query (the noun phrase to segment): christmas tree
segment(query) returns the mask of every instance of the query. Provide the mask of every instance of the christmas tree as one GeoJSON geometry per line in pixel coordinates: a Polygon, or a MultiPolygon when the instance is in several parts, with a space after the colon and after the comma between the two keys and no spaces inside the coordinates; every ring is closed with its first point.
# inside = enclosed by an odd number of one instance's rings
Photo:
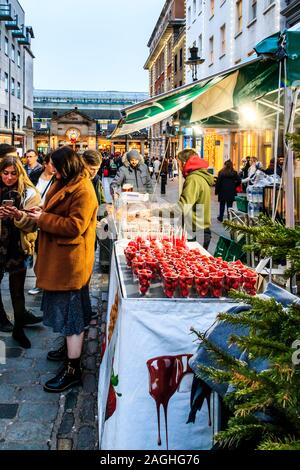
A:
{"type": "MultiPolygon", "coordinates": [[[[300,346],[300,304],[294,303],[287,308],[272,299],[267,300],[234,292],[231,296],[238,301],[252,306],[250,310],[244,310],[237,314],[221,313],[218,318],[231,325],[247,327],[249,334],[245,336],[232,335],[229,343],[237,345],[250,361],[265,359],[268,365],[263,370],[259,371],[249,367],[248,363],[234,358],[219,348],[202,333],[195,332],[205,348],[214,360],[215,367],[199,366],[198,376],[202,379],[222,383],[228,383],[230,392],[223,398],[231,413],[227,428],[219,433],[216,438],[220,448],[233,449],[244,448],[264,450],[300,450],[300,364],[300,350],[299,359],[295,347],[300,346]]],[[[246,227],[231,223],[227,224],[230,228],[249,235],[252,243],[248,248],[263,256],[270,256],[279,260],[286,257],[291,261],[291,267],[288,276],[300,273],[300,228],[291,229],[263,217],[259,227],[246,227]]]]}

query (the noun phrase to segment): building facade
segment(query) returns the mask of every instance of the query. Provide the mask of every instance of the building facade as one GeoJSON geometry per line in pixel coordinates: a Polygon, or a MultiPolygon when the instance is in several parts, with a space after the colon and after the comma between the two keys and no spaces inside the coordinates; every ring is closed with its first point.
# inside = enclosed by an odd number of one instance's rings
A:
{"type": "Polygon", "coordinates": [[[31,27],[25,25],[25,13],[18,1],[14,0],[5,1],[3,0],[0,5],[0,143],[14,143],[17,147],[20,154],[26,149],[30,148],[34,145],[33,138],[33,61],[34,57],[31,48],[31,39],[35,36],[31,27]]]}
{"type": "MultiPolygon", "coordinates": [[[[192,45],[198,47],[198,55],[206,61],[197,67],[197,79],[205,78],[222,72],[249,59],[255,53],[253,48],[259,42],[266,37],[275,33],[285,27],[285,20],[281,13],[282,8],[286,5],[286,1],[277,0],[187,0],[186,33],[186,42],[187,52],[192,45]]],[[[247,129],[202,129],[202,134],[197,141],[198,150],[202,152],[205,156],[209,156],[210,165],[217,170],[223,166],[224,159],[231,158],[238,167],[242,158],[249,155],[256,155],[263,164],[267,165],[273,154],[274,133],[269,129],[258,131],[251,131],[247,129]]],[[[187,83],[192,83],[191,71],[187,69],[186,76],[187,83]]]]}
{"type": "MultiPolygon", "coordinates": [[[[186,57],[185,34],[185,0],[166,0],[163,8],[148,43],[149,55],[144,67],[149,73],[149,84],[150,96],[158,95],[179,87],[185,84],[185,67],[186,57]]],[[[151,157],[162,159],[166,155],[174,155],[178,146],[178,140],[172,131],[172,118],[152,126],[149,132],[149,150],[151,157]]]]}
{"type": "Polygon", "coordinates": [[[92,148],[111,153],[119,152],[123,154],[126,149],[135,148],[143,153],[147,153],[147,142],[148,136],[146,132],[142,132],[126,137],[120,137],[110,140],[110,135],[121,117],[121,109],[147,99],[149,96],[145,93],[117,92],[70,91],[56,90],[34,90],[34,113],[35,147],[40,152],[45,153],[58,147],[70,143],[70,135],[77,136],[75,146],[77,150],[81,152],[88,148],[92,148]],[[77,122],[76,130],[70,121],[70,117],[77,122]],[[85,126],[89,123],[89,130],[87,135],[85,126]]]}
{"type": "Polygon", "coordinates": [[[287,28],[291,28],[293,27],[300,28],[300,4],[299,0],[285,0],[287,1],[283,2],[281,14],[285,19],[287,28]]]}

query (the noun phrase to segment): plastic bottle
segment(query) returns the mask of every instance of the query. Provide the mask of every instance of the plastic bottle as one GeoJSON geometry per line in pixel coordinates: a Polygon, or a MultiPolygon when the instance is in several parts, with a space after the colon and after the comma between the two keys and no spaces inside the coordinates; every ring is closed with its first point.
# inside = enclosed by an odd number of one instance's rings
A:
{"type": "Polygon", "coordinates": [[[248,205],[248,216],[253,218],[254,216],[254,204],[253,202],[249,202],[248,205]]]}
{"type": "Polygon", "coordinates": [[[252,203],[253,201],[253,194],[252,189],[253,191],[253,186],[249,185],[248,184],[247,191],[247,199],[249,203],[252,203]]]}

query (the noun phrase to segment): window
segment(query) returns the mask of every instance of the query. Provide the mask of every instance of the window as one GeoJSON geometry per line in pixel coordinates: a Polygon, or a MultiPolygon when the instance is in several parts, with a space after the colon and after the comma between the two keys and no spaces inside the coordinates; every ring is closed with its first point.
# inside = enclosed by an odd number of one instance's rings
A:
{"type": "Polygon", "coordinates": [[[21,67],[21,55],[20,51],[18,51],[17,62],[18,67],[21,67]]]}
{"type": "Polygon", "coordinates": [[[5,53],[8,57],[8,50],[9,42],[7,37],[5,37],[5,53]]]}
{"type": "Polygon", "coordinates": [[[203,0],[199,0],[199,9],[198,7],[199,11],[199,15],[202,11],[203,7],[203,0]]]}
{"type": "Polygon", "coordinates": [[[242,30],[242,8],[243,10],[242,0],[237,0],[236,3],[236,33],[240,33],[242,30]]]}
{"type": "Polygon", "coordinates": [[[4,127],[7,128],[8,128],[9,123],[7,122],[9,121],[8,116],[8,112],[9,111],[5,110],[4,117],[4,127]]]}
{"type": "Polygon", "coordinates": [[[226,24],[225,24],[220,28],[220,32],[221,48],[221,56],[225,55],[226,53],[226,24]]]}
{"type": "Polygon", "coordinates": [[[203,57],[202,56],[203,43],[202,34],[200,34],[198,40],[198,53],[199,57],[203,57]]]}
{"type": "Polygon", "coordinates": [[[214,14],[215,4],[214,0],[210,0],[210,16],[213,16],[214,14]]]}
{"type": "Polygon", "coordinates": [[[256,19],[257,15],[257,0],[248,0],[250,1],[249,16],[249,20],[250,22],[255,19],[256,19]]]}
{"type": "Polygon", "coordinates": [[[21,127],[21,118],[19,114],[17,116],[17,128],[20,129],[21,127]]]}
{"type": "Polygon", "coordinates": [[[180,69],[182,68],[183,64],[183,50],[181,47],[180,52],[180,56],[179,63],[180,69]]]}
{"type": "Polygon", "coordinates": [[[177,73],[178,67],[178,58],[177,53],[174,57],[174,73],[177,73]]]}
{"type": "Polygon", "coordinates": [[[15,48],[15,47],[12,43],[11,56],[11,58],[13,62],[15,62],[16,56],[15,51],[16,53],[15,48]]]}
{"type": "Polygon", "coordinates": [[[275,0],[265,0],[265,8],[266,8],[273,4],[274,2],[275,4],[275,0]]]}
{"type": "Polygon", "coordinates": [[[191,25],[191,5],[188,9],[188,25],[191,25]]]}
{"type": "Polygon", "coordinates": [[[19,81],[17,84],[17,98],[20,99],[21,99],[21,85],[19,81]]]}
{"type": "Polygon", "coordinates": [[[15,93],[15,80],[13,77],[11,80],[11,93],[14,97],[15,93]]]}
{"type": "Polygon", "coordinates": [[[2,32],[0,29],[0,51],[2,48],[2,32]]]}
{"type": "Polygon", "coordinates": [[[197,4],[196,0],[193,0],[193,18],[195,19],[197,11],[197,4]]]}
{"type": "Polygon", "coordinates": [[[7,73],[5,73],[5,91],[8,92],[9,90],[9,78],[7,73]]]}
{"type": "Polygon", "coordinates": [[[214,60],[214,36],[211,36],[209,39],[209,52],[210,64],[213,64],[214,60]]]}

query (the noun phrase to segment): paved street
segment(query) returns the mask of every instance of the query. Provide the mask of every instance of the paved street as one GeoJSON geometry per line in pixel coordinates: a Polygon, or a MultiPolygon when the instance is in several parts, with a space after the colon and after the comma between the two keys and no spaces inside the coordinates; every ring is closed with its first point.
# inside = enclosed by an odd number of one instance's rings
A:
{"type": "MultiPolygon", "coordinates": [[[[32,348],[28,350],[20,349],[9,334],[0,333],[0,339],[5,342],[7,359],[5,364],[0,366],[0,450],[45,450],[96,449],[98,444],[97,413],[97,389],[100,349],[100,344],[105,328],[101,315],[102,308],[101,301],[101,289],[108,285],[106,280],[98,273],[97,264],[91,284],[91,294],[93,310],[99,311],[99,319],[92,320],[89,330],[86,334],[83,357],[83,387],[75,388],[65,394],[50,394],[43,391],[42,385],[57,372],[60,364],[47,361],[46,357],[47,351],[59,344],[59,336],[52,333],[50,329],[43,326],[36,326],[25,330],[32,343],[32,348]]],[[[36,315],[40,314],[41,295],[35,296],[26,295],[27,305],[36,315]]],[[[11,310],[7,276],[2,283],[2,293],[6,310],[9,314],[11,310]]],[[[32,271],[28,273],[26,284],[26,292],[35,285],[35,278],[32,271]]]]}
{"type": "MultiPolygon", "coordinates": [[[[42,385],[55,374],[60,365],[46,360],[47,351],[58,346],[60,338],[49,329],[43,326],[36,326],[25,330],[32,343],[32,348],[28,350],[20,349],[9,334],[0,333],[0,339],[5,342],[7,360],[5,365],[0,365],[0,450],[15,450],[22,449],[26,450],[81,449],[96,449],[98,441],[97,430],[97,391],[98,373],[100,358],[100,345],[105,329],[105,306],[101,300],[101,291],[107,290],[107,277],[99,274],[97,261],[91,285],[91,291],[93,310],[99,311],[98,320],[93,320],[86,337],[83,360],[83,388],[76,388],[63,395],[44,393],[42,385]]],[[[212,227],[213,237],[209,251],[213,254],[219,235],[225,233],[221,224],[216,221],[218,205],[213,195],[212,209],[213,219],[212,227]]],[[[166,196],[160,196],[160,183],[156,188],[156,196],[170,202],[175,202],[178,198],[178,180],[168,181],[166,196]]],[[[26,295],[27,305],[36,315],[40,315],[41,295],[34,296],[26,295]]],[[[6,311],[11,314],[12,310],[8,288],[8,279],[6,275],[1,287],[6,311]]],[[[35,276],[31,269],[26,278],[26,292],[35,285],[35,276]]],[[[109,178],[104,180],[104,187],[108,192],[109,178]]]]}

